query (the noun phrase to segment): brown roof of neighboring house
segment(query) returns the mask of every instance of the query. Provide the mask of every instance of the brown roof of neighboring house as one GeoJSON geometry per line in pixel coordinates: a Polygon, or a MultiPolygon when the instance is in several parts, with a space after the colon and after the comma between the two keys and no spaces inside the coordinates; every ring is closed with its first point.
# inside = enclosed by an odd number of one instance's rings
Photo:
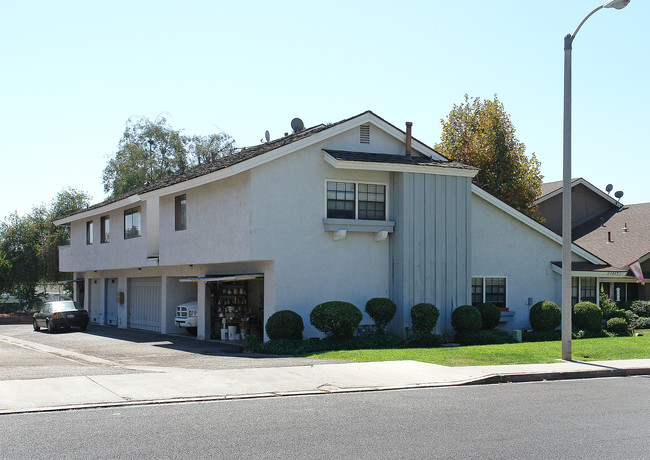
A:
{"type": "Polygon", "coordinates": [[[615,267],[624,268],[631,263],[650,252],[650,203],[640,203],[642,204],[625,205],[620,208],[611,210],[581,225],[573,230],[573,241],[587,250],[595,254],[615,267]],[[601,228],[601,216],[604,220],[601,228]]]}

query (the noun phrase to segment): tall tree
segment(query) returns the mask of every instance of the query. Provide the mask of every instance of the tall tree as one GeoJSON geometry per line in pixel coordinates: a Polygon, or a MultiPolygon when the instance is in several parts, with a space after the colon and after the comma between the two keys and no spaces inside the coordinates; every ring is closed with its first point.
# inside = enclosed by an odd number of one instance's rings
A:
{"type": "Polygon", "coordinates": [[[39,299],[35,289],[39,284],[57,281],[68,275],[58,272],[58,247],[69,244],[69,234],[65,228],[56,227],[53,223],[55,219],[87,207],[90,201],[88,194],[69,187],[60,192],[49,206],[37,206],[28,214],[21,216],[14,212],[0,224],[0,291],[17,295],[23,305],[31,305],[39,299]]]}
{"type": "Polygon", "coordinates": [[[449,158],[480,168],[474,180],[478,186],[526,215],[538,219],[537,210],[533,203],[539,195],[543,177],[540,172],[540,163],[533,152],[530,158],[525,154],[525,144],[519,141],[515,134],[515,128],[508,114],[495,94],[494,100],[475,98],[470,98],[465,94],[465,103],[458,105],[454,105],[446,120],[441,118],[442,129],[441,142],[436,145],[436,150],[449,158]]]}
{"type": "Polygon", "coordinates": [[[153,121],[143,117],[128,120],[123,136],[118,145],[118,149],[113,158],[109,160],[103,172],[104,191],[114,196],[123,195],[142,186],[147,182],[152,182],[178,173],[191,166],[203,163],[234,152],[234,141],[226,133],[190,137],[182,135],[181,131],[173,129],[164,117],[159,117],[153,121]]]}

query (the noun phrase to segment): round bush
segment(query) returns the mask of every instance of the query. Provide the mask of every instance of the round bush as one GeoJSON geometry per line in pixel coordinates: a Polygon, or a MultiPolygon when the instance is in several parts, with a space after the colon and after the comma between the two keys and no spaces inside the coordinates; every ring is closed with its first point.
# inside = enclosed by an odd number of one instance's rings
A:
{"type": "Polygon", "coordinates": [[[365,308],[366,313],[369,315],[374,322],[378,332],[383,333],[386,327],[394,317],[397,307],[394,301],[388,298],[372,298],[366,303],[365,308]]]}
{"type": "Polygon", "coordinates": [[[440,313],[435,305],[428,303],[421,303],[414,305],[411,309],[411,318],[414,332],[417,334],[422,333],[426,334],[431,332],[436,326],[440,313]]]}
{"type": "Polygon", "coordinates": [[[482,319],[480,311],[475,307],[471,305],[461,305],[453,311],[451,319],[452,321],[452,327],[458,332],[476,332],[482,329],[482,319]]]}
{"type": "Polygon", "coordinates": [[[602,327],[602,313],[599,307],[595,303],[583,301],[576,304],[573,308],[573,324],[575,328],[595,332],[601,331],[602,327]]]}
{"type": "Polygon", "coordinates": [[[640,317],[650,317],[650,301],[642,301],[638,300],[633,302],[630,309],[633,312],[640,317]]]}
{"type": "Polygon", "coordinates": [[[481,314],[482,320],[482,330],[491,330],[495,328],[499,323],[501,318],[501,310],[497,306],[492,303],[488,302],[489,303],[482,303],[475,305],[481,314]]]}
{"type": "Polygon", "coordinates": [[[315,328],[324,333],[330,334],[334,337],[352,337],[362,319],[362,312],[354,305],[350,303],[341,301],[329,301],[318,305],[313,309],[310,315],[310,322],[315,328]]]}
{"type": "Polygon", "coordinates": [[[289,310],[282,310],[272,314],[267,321],[265,328],[267,334],[270,340],[283,339],[290,339],[301,340],[304,326],[302,318],[299,314],[289,310]]]}
{"type": "Polygon", "coordinates": [[[561,323],[561,310],[554,302],[548,301],[540,301],[532,306],[529,313],[529,318],[531,326],[535,331],[554,331],[561,323]]]}
{"type": "Polygon", "coordinates": [[[618,317],[614,317],[609,319],[606,324],[607,330],[614,333],[623,335],[628,333],[628,324],[626,320],[622,318],[618,317]]]}

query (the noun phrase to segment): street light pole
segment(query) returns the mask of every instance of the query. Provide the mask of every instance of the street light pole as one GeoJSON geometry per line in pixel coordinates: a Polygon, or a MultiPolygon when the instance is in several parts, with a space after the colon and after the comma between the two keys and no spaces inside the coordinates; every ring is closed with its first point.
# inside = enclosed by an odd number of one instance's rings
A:
{"type": "Polygon", "coordinates": [[[563,134],[563,188],[562,211],[562,274],[561,293],[562,315],[561,329],[562,335],[562,359],[568,361],[572,360],[572,327],[571,282],[571,251],[572,237],[571,232],[572,228],[571,209],[571,73],[572,44],[578,31],[589,17],[602,8],[610,8],[621,9],[628,5],[631,0],[609,0],[589,13],[578,26],[573,34],[567,34],[564,39],[564,111],[563,134]]]}

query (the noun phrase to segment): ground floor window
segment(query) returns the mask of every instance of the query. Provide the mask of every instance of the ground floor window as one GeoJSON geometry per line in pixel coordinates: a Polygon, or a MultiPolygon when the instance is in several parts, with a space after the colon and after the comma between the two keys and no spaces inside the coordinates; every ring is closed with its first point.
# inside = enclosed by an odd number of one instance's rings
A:
{"type": "Polygon", "coordinates": [[[596,278],[588,277],[572,277],[572,306],[579,302],[589,301],[587,302],[597,303],[596,290],[596,278]]]}
{"type": "Polygon", "coordinates": [[[471,290],[472,300],[472,305],[489,302],[494,304],[498,307],[502,308],[506,308],[506,278],[502,277],[473,277],[471,290]]]}

